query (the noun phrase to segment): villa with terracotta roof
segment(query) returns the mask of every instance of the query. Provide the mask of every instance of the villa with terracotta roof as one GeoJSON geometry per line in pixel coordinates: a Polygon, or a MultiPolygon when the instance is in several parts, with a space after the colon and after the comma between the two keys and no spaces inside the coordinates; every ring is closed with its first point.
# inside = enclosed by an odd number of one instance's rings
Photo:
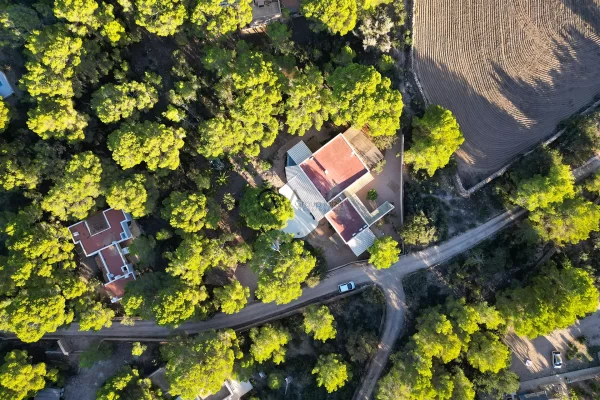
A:
{"type": "MultiPolygon", "coordinates": [[[[295,211],[295,218],[282,230],[302,238],[315,229],[319,221],[325,218],[357,257],[372,246],[376,238],[370,227],[385,215],[394,209],[393,205],[387,201],[373,211],[369,211],[356,194],[362,188],[374,179],[365,161],[359,154],[367,155],[363,150],[359,151],[351,144],[350,137],[355,139],[360,131],[351,128],[343,134],[339,134],[313,153],[304,142],[300,141],[288,151],[285,170],[287,182],[279,191],[283,195],[290,199],[295,211]]],[[[367,138],[359,137],[363,144],[367,138]]]]}
{"type": "Polygon", "coordinates": [[[126,256],[129,252],[127,247],[133,239],[129,224],[133,220],[129,214],[121,210],[107,209],[69,227],[73,242],[80,247],[85,257],[93,257],[98,265],[102,270],[105,281],[105,289],[113,303],[119,301],[123,295],[126,284],[136,279],[132,264],[128,262],[126,256]]]}

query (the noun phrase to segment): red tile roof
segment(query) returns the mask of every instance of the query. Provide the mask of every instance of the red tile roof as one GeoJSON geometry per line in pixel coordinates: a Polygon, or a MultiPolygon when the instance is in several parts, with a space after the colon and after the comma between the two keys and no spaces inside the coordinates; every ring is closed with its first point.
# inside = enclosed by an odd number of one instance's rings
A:
{"type": "Polygon", "coordinates": [[[312,157],[303,162],[300,166],[315,186],[327,201],[331,200],[357,180],[368,172],[368,171],[360,159],[355,153],[353,148],[349,145],[342,135],[338,135],[314,153],[312,157]]]}
{"type": "Polygon", "coordinates": [[[363,230],[368,227],[358,212],[350,202],[346,199],[325,215],[329,222],[343,239],[346,243],[363,230]]]}
{"type": "Polygon", "coordinates": [[[119,242],[123,240],[121,234],[124,230],[121,222],[126,221],[127,219],[124,212],[120,210],[109,209],[97,214],[85,220],[71,226],[69,229],[73,235],[73,242],[80,243],[87,256],[91,255],[114,242],[119,242]]]}
{"type": "Polygon", "coordinates": [[[111,298],[115,301],[119,299],[124,295],[125,287],[128,283],[134,281],[135,279],[133,275],[129,275],[129,276],[113,281],[109,283],[105,284],[105,289],[111,298]]]}

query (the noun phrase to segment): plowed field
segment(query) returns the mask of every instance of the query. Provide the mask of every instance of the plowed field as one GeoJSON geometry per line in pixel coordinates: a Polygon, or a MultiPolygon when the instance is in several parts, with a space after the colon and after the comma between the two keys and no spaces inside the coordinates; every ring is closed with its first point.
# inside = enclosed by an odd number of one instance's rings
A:
{"type": "Polygon", "coordinates": [[[414,66],[426,97],[431,102],[452,109],[467,139],[458,153],[459,173],[466,186],[470,187],[552,134],[559,122],[593,101],[600,92],[600,0],[416,0],[414,66]]]}

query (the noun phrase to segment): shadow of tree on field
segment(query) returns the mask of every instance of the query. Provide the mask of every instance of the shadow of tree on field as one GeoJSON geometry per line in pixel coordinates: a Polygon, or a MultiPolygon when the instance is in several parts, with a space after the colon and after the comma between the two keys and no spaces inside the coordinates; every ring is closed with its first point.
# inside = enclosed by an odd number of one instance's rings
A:
{"type": "Polygon", "coordinates": [[[563,4],[584,21],[592,28],[596,35],[600,35],[600,3],[596,0],[562,0],[563,4]]]}
{"type": "Polygon", "coordinates": [[[589,106],[600,91],[600,47],[591,39],[575,28],[569,28],[562,34],[560,40],[552,39],[552,53],[557,62],[555,68],[550,69],[546,77],[542,78],[537,78],[527,81],[520,77],[509,74],[504,68],[497,63],[493,63],[494,73],[492,77],[503,97],[515,107],[523,116],[525,125],[529,129],[535,129],[539,130],[540,135],[532,135],[537,138],[534,145],[540,140],[544,140],[554,133],[559,122],[589,106]]]}

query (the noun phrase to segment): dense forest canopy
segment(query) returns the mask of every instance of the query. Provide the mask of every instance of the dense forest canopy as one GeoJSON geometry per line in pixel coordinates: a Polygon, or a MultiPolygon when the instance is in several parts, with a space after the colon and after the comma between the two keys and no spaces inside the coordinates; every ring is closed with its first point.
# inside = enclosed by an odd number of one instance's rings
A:
{"type": "MultiPolygon", "coordinates": [[[[275,232],[294,216],[290,201],[265,187],[250,188],[225,201],[217,189],[225,178],[211,169],[211,160],[252,159],[283,134],[302,134],[331,120],[337,125],[369,126],[373,136],[395,137],[403,106],[401,94],[379,70],[351,59],[332,55],[329,62],[292,42],[288,25],[278,22],[269,27],[261,40],[241,40],[238,30],[253,20],[250,2],[155,0],[134,1],[58,0],[51,2],[2,2],[0,13],[0,43],[12,58],[20,91],[0,104],[0,176],[2,211],[0,222],[4,243],[0,258],[3,277],[0,328],[16,333],[23,341],[33,341],[69,322],[78,321],[80,329],[97,329],[111,325],[114,314],[124,314],[126,323],[135,317],[153,319],[160,324],[175,326],[193,318],[207,318],[219,310],[235,313],[245,306],[249,293],[234,279],[215,289],[204,282],[205,272],[215,269],[227,270],[249,261],[259,276],[258,299],[287,303],[302,294],[301,284],[313,274],[317,259],[300,242],[275,232]],[[120,307],[111,306],[101,294],[99,278],[82,276],[67,226],[108,207],[128,211],[149,233],[137,239],[131,248],[142,274],[128,286],[120,307]],[[259,232],[251,235],[254,246],[224,222],[238,203],[243,223],[259,232]],[[273,241],[280,243],[278,252],[288,257],[286,263],[270,254],[273,241]]],[[[371,7],[359,4],[361,11],[371,7]]]]}

